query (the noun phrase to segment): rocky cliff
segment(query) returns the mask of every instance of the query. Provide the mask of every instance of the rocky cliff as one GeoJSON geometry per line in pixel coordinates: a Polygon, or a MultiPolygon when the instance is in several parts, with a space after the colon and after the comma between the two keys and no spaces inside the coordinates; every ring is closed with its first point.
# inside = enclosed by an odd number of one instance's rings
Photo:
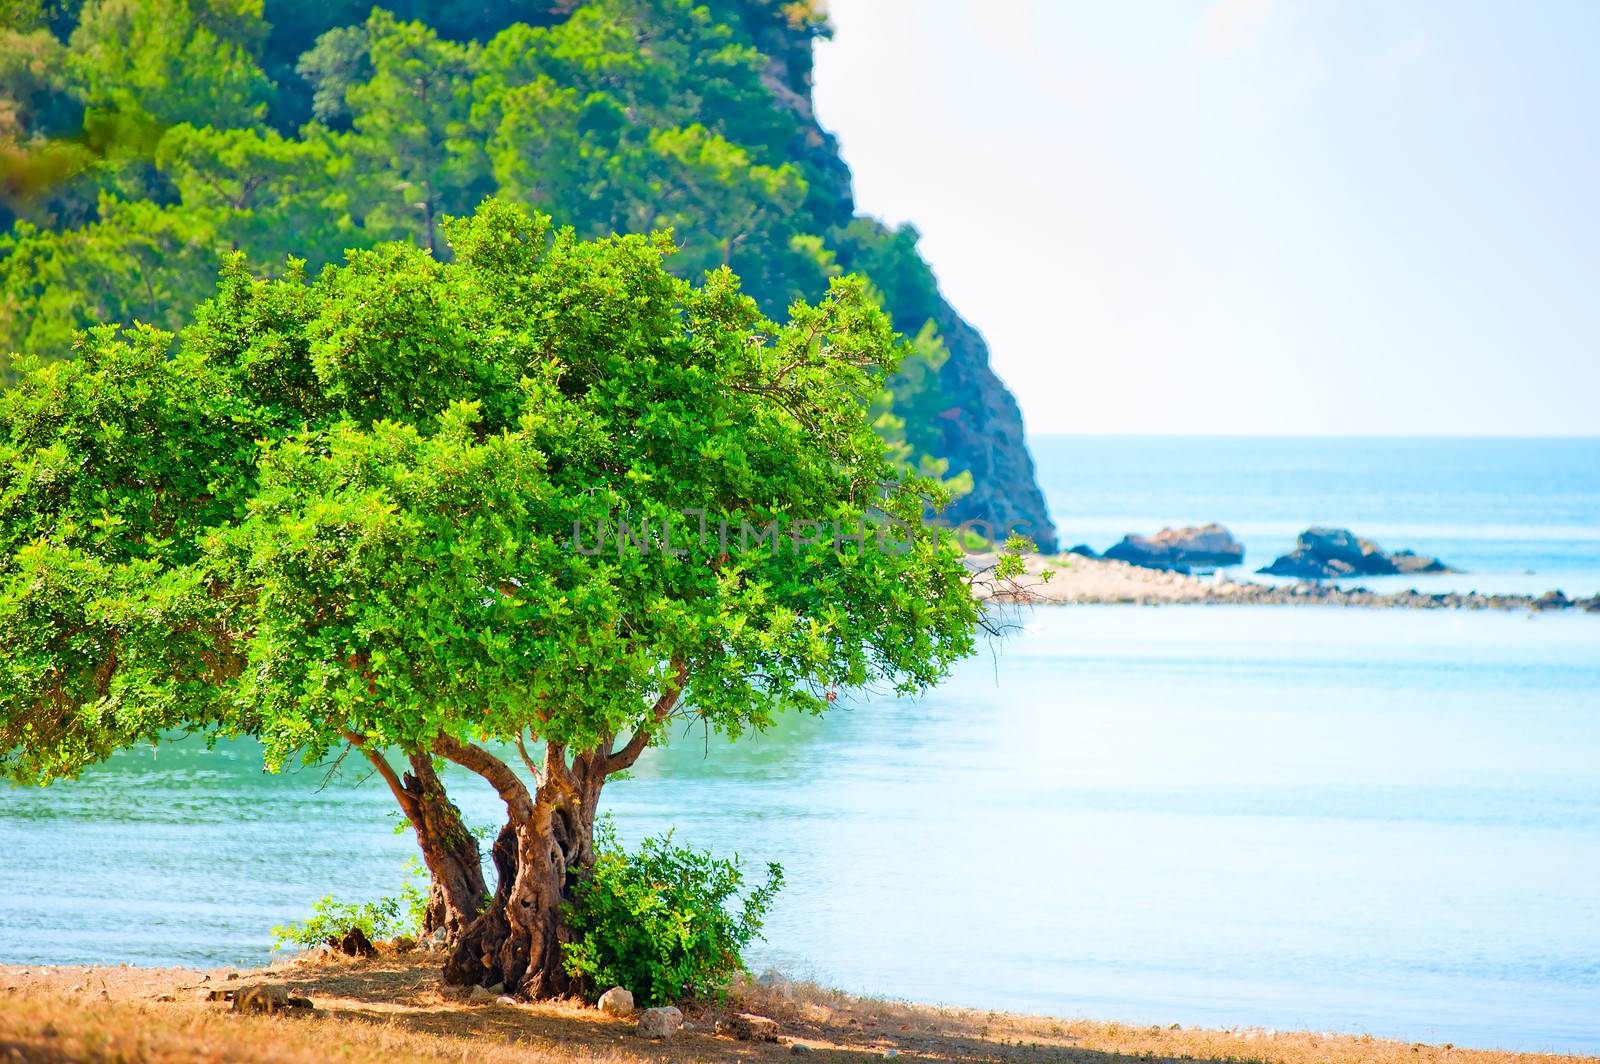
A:
{"type": "Polygon", "coordinates": [[[949,461],[951,470],[970,470],[974,489],[952,505],[949,516],[953,521],[986,520],[999,531],[1018,530],[1028,533],[1042,552],[1058,550],[1056,534],[1025,437],[1021,413],[1016,400],[990,366],[988,348],[982,336],[941,296],[937,321],[950,355],[940,372],[944,392],[955,400],[943,421],[939,456],[949,461]]]}
{"type": "MultiPolygon", "coordinates": [[[[871,270],[901,331],[914,334],[926,319],[934,321],[949,356],[938,371],[942,395],[933,425],[911,427],[930,452],[949,463],[950,473],[971,472],[972,490],[954,502],[946,516],[954,522],[987,521],[999,534],[1016,529],[1030,535],[1043,552],[1059,550],[1056,532],[1036,476],[1017,401],[991,367],[988,347],[982,335],[944,298],[919,255],[916,265],[925,276],[924,284],[897,285],[871,270]]],[[[757,47],[771,59],[766,81],[780,102],[802,119],[803,139],[791,152],[804,163],[811,189],[808,206],[830,229],[849,229],[856,216],[850,172],[839,151],[836,139],[818,123],[812,103],[812,52],[815,41],[829,31],[820,17],[797,17],[794,4],[771,0],[728,0],[757,47]]],[[[860,251],[860,226],[854,234],[841,234],[841,262],[848,268],[864,264],[852,260],[851,250],[860,251]]]]}

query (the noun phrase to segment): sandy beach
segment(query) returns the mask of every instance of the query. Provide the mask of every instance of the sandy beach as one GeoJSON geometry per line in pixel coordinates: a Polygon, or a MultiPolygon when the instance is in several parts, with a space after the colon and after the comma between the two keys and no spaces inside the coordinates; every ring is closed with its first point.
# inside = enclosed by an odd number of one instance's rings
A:
{"type": "Polygon", "coordinates": [[[1270,1062],[1280,1064],[1386,1062],[1473,1064],[1552,1064],[1597,1058],[1479,1050],[1376,1039],[1369,1036],[1245,1028],[1222,1030],[1121,1024],[918,1005],[849,996],[804,983],[743,984],[725,1007],[685,1005],[686,1028],[666,1042],[641,1038],[634,1019],[611,1016],[577,1001],[526,1003],[508,999],[470,1005],[457,990],[440,986],[436,959],[414,953],[384,955],[371,961],[290,959],[258,971],[0,966],[0,1060],[33,1061],[245,1062],[565,1061],[602,1062],[776,1060],[799,1056],[828,1061],[903,1060],[1110,1064],[1116,1061],[1270,1062]],[[275,986],[309,1002],[311,1007],[267,1014],[238,1012],[227,998],[257,986],[275,986]],[[777,1022],[774,1040],[753,1041],[733,1035],[733,1015],[752,1012],[777,1022]]]}

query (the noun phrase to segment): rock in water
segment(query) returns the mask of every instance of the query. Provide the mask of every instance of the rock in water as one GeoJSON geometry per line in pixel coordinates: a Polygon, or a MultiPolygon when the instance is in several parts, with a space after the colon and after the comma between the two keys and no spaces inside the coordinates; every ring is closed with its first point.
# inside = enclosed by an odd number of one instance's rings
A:
{"type": "Polygon", "coordinates": [[[598,1000],[598,1007],[600,1011],[609,1015],[620,1016],[629,1016],[635,1011],[635,1001],[631,992],[623,987],[617,986],[606,991],[598,1000]]]}
{"type": "Polygon", "coordinates": [[[1269,565],[1258,570],[1260,574],[1280,576],[1304,580],[1321,580],[1356,575],[1357,569],[1342,560],[1322,558],[1307,550],[1298,549],[1276,559],[1269,565]]]}
{"type": "Polygon", "coordinates": [[[1370,554],[1379,552],[1375,543],[1364,541],[1348,530],[1323,527],[1313,527],[1302,532],[1297,539],[1297,549],[1309,552],[1314,556],[1325,560],[1342,562],[1353,570],[1361,570],[1364,559],[1370,554]]]}
{"type": "Polygon", "coordinates": [[[1167,528],[1150,537],[1130,534],[1103,553],[1103,557],[1149,568],[1181,570],[1193,566],[1232,565],[1242,562],[1245,548],[1224,526],[1212,523],[1204,526],[1175,529],[1167,528]]]}
{"type": "Polygon", "coordinates": [[[1572,605],[1565,593],[1559,590],[1551,590],[1532,602],[1530,608],[1541,611],[1546,610],[1556,610],[1565,609],[1572,605]]]}
{"type": "Polygon", "coordinates": [[[1270,565],[1258,570],[1262,574],[1315,580],[1360,576],[1445,572],[1455,571],[1437,559],[1408,550],[1386,553],[1376,542],[1359,537],[1347,529],[1312,527],[1298,535],[1295,550],[1278,558],[1270,565]]]}
{"type": "Polygon", "coordinates": [[[1395,571],[1402,574],[1444,572],[1454,571],[1437,559],[1429,556],[1418,554],[1410,550],[1400,550],[1388,554],[1389,561],[1395,566],[1395,571]]]}
{"type": "Polygon", "coordinates": [[[637,1033],[642,1037],[656,1039],[671,1038],[683,1027],[683,1017],[681,1011],[675,1007],[669,1006],[647,1009],[640,1013],[637,1033]]]}

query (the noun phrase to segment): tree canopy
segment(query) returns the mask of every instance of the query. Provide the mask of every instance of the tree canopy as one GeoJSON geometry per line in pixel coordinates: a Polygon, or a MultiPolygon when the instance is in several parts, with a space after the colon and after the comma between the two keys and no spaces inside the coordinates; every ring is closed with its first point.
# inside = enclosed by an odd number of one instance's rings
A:
{"type": "MultiPolygon", "coordinates": [[[[823,710],[842,689],[922,690],[971,649],[979,613],[959,545],[920,528],[923,514],[949,497],[938,482],[909,472],[873,428],[872,407],[906,349],[860,278],[836,277],[817,303],[796,302],[783,325],[768,319],[725,267],[694,286],[667,271],[671,241],[637,236],[584,240],[514,206],[489,201],[472,217],[443,223],[448,260],[404,241],[356,251],[310,280],[296,263],[277,278],[256,279],[238,253],[180,338],[147,326],[91,330],[71,361],[32,366],[0,406],[0,771],[17,780],[44,781],[73,773],[120,747],[183,730],[259,736],[271,767],[351,742],[381,764],[383,748],[452,759],[485,776],[503,797],[522,856],[501,888],[513,892],[557,813],[569,817],[563,863],[539,905],[550,922],[570,865],[586,860],[595,800],[606,777],[628,767],[674,715],[735,736],[786,709],[823,710]],[[545,762],[527,785],[481,743],[544,744],[545,762]]],[[[559,970],[523,951],[495,970],[548,992],[559,970]]]]}

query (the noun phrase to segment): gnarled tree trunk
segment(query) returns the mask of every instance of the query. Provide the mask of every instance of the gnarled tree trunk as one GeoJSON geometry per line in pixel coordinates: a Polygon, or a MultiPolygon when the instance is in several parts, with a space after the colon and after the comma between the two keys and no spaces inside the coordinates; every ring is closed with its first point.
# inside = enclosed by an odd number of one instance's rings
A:
{"type": "Polygon", "coordinates": [[[448,943],[457,943],[470,924],[484,911],[488,898],[478,841],[464,825],[459,810],[449,799],[427,753],[411,755],[412,772],[406,775],[402,785],[414,798],[416,816],[410,817],[431,879],[429,900],[423,931],[430,933],[443,927],[448,943]]]}
{"type": "Polygon", "coordinates": [[[562,944],[570,940],[561,917],[561,903],[570,901],[576,873],[592,859],[593,816],[574,808],[536,807],[531,817],[504,827],[492,851],[500,882],[484,913],[468,928],[446,965],[445,981],[456,984],[498,985],[531,998],[558,996],[577,989],[563,967],[562,944]]]}
{"type": "MultiPolygon", "coordinates": [[[[484,913],[472,923],[457,944],[445,968],[445,981],[456,985],[501,985],[508,991],[532,998],[557,996],[578,990],[563,966],[563,944],[571,940],[561,914],[562,903],[569,901],[579,872],[593,861],[593,830],[598,799],[607,771],[605,753],[580,755],[569,769],[560,746],[547,746],[542,783],[529,793],[502,763],[512,797],[508,802],[508,820],[490,852],[498,875],[497,887],[484,913]]],[[[492,756],[472,748],[473,758],[492,756]]]]}
{"type": "Polygon", "coordinates": [[[423,928],[427,933],[444,927],[448,943],[455,944],[469,925],[484,911],[488,896],[477,839],[468,831],[456,806],[450,801],[426,751],[409,755],[411,771],[401,780],[381,751],[369,745],[363,736],[347,731],[343,736],[367,757],[388,786],[411,824],[430,875],[430,897],[423,928]]]}
{"type": "Polygon", "coordinates": [[[576,755],[569,766],[564,745],[546,741],[542,770],[535,767],[519,739],[518,748],[538,784],[532,791],[506,763],[481,747],[442,734],[434,740],[434,752],[483,776],[496,790],[507,808],[507,821],[490,852],[498,875],[496,890],[484,912],[468,926],[445,966],[445,982],[458,985],[502,986],[506,992],[537,999],[575,992],[580,988],[564,969],[563,945],[573,939],[562,917],[561,904],[571,900],[577,877],[594,859],[593,830],[600,793],[607,776],[631,768],[675,705],[688,677],[684,664],[675,661],[675,680],[660,696],[626,745],[613,752],[610,735],[595,748],[576,755]]]}

